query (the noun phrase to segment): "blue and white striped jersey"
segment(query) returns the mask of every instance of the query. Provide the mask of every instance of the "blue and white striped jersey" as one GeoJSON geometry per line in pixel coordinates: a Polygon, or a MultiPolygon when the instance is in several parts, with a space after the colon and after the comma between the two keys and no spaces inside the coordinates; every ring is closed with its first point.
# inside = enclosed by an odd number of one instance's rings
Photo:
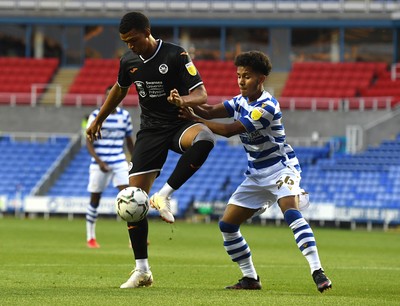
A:
{"type": "Polygon", "coordinates": [[[263,91],[262,95],[255,101],[249,104],[248,99],[240,95],[236,96],[230,100],[225,101],[224,105],[228,112],[230,117],[233,117],[235,121],[239,120],[245,127],[247,132],[240,134],[239,136],[247,154],[248,162],[248,168],[245,175],[259,174],[268,170],[269,167],[278,163],[283,162],[292,166],[301,171],[298,160],[292,147],[286,143],[286,137],[284,127],[282,123],[282,115],[279,103],[270,93],[263,91]]]}
{"type": "MultiPolygon", "coordinates": [[[[124,142],[125,138],[131,136],[133,131],[132,120],[128,111],[117,106],[115,113],[111,113],[102,124],[101,132],[102,138],[97,140],[93,143],[95,151],[102,161],[106,162],[111,168],[118,168],[122,163],[126,163],[126,156],[124,152],[124,142]]],[[[87,127],[89,127],[98,114],[100,109],[95,109],[90,115],[88,119],[87,127]]],[[[98,167],[98,165],[92,156],[90,167],[98,167]]]]}

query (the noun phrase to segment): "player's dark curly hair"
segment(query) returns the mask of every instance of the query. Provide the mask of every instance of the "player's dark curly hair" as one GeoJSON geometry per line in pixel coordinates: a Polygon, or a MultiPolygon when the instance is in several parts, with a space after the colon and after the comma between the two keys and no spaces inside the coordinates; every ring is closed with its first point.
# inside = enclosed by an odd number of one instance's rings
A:
{"type": "Polygon", "coordinates": [[[238,66],[249,67],[254,71],[262,74],[266,76],[270,74],[272,67],[269,57],[265,54],[259,51],[247,51],[249,52],[244,52],[237,55],[234,61],[235,66],[238,67],[238,66]]]}
{"type": "Polygon", "coordinates": [[[119,33],[123,34],[127,33],[133,29],[140,31],[145,31],[146,28],[150,29],[150,23],[148,18],[143,14],[139,12],[131,12],[126,14],[122,17],[122,18],[120,22],[119,29],[119,33]]]}

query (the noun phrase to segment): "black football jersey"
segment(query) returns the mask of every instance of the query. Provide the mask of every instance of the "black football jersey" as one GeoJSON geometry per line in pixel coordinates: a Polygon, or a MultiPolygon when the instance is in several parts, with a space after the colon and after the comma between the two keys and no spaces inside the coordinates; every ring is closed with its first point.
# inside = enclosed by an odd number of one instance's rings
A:
{"type": "Polygon", "coordinates": [[[118,84],[122,87],[128,87],[135,84],[139,98],[139,102],[141,109],[141,128],[161,127],[167,125],[181,124],[183,120],[178,117],[179,108],[166,100],[169,94],[172,89],[177,89],[181,96],[188,95],[190,91],[203,84],[203,82],[188,53],[180,46],[158,40],[158,47],[153,56],[147,59],[141,57],[130,51],[124,54],[121,59],[118,78],[118,84]]]}

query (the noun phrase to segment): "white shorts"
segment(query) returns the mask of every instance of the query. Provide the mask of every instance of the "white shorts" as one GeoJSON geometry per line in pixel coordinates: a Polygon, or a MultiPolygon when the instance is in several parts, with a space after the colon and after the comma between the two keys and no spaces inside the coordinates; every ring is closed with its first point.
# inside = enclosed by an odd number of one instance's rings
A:
{"type": "Polygon", "coordinates": [[[273,167],[275,171],[271,171],[266,174],[252,175],[246,178],[231,196],[228,203],[247,208],[254,209],[268,208],[278,201],[281,198],[288,196],[293,196],[300,195],[303,191],[300,187],[300,183],[301,177],[299,172],[293,167],[289,166],[285,166],[279,163],[278,165],[274,165],[273,167]]]}
{"type": "Polygon", "coordinates": [[[112,180],[113,182],[113,186],[116,187],[124,185],[129,185],[128,168],[128,163],[122,163],[118,168],[110,170],[109,172],[105,172],[101,171],[99,167],[94,165],[91,166],[89,172],[89,181],[87,189],[89,193],[100,193],[104,191],[112,180]]]}

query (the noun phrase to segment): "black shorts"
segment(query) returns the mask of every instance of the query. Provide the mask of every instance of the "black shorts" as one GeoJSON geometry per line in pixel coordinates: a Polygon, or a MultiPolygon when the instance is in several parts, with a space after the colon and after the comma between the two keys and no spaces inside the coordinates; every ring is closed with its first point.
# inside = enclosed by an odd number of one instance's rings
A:
{"type": "Polygon", "coordinates": [[[183,151],[180,145],[180,139],[183,133],[190,127],[199,123],[193,122],[184,122],[183,124],[157,129],[145,129],[141,130],[137,133],[134,151],[131,160],[133,164],[129,172],[130,175],[137,175],[152,172],[160,172],[168,156],[168,150],[171,150],[182,155],[183,151]]]}

